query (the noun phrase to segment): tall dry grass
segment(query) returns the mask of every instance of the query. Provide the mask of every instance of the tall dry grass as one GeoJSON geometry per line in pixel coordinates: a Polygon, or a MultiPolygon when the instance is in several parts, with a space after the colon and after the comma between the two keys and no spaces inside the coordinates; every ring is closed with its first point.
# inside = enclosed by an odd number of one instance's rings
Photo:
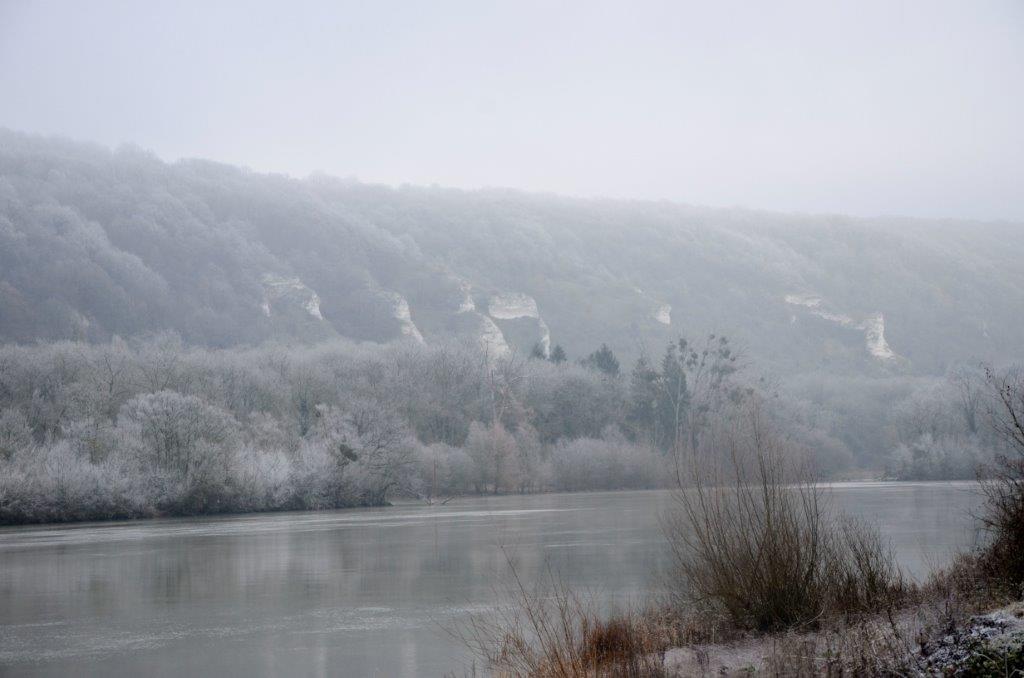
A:
{"type": "Polygon", "coordinates": [[[905,579],[877,528],[839,513],[798,450],[776,433],[754,404],[703,437],[708,445],[680,460],[674,507],[666,516],[663,524],[676,569],[669,581],[669,604],[607,613],[563,585],[550,572],[545,586],[527,588],[516,576],[510,603],[493,617],[477,619],[464,639],[495,675],[545,678],[735,674],[750,670],[776,676],[927,675],[946,669],[933,664],[926,648],[970,633],[972,616],[1021,597],[1024,580],[1024,379],[1002,383],[998,400],[1008,449],[1018,456],[1004,456],[984,486],[987,502],[980,518],[992,538],[978,551],[961,554],[919,586],[905,579]],[[735,665],[736,656],[757,656],[755,664],[735,665]]]}
{"type": "Polygon", "coordinates": [[[708,447],[690,452],[681,462],[680,487],[675,495],[675,505],[663,521],[676,566],[672,589],[680,607],[698,606],[720,611],[737,627],[765,631],[814,626],[826,617],[874,612],[900,603],[911,591],[877,529],[867,523],[844,516],[834,509],[824,489],[815,482],[813,472],[774,430],[755,403],[744,406],[740,416],[715,430],[708,447]]]}
{"type": "Polygon", "coordinates": [[[486,664],[490,675],[523,678],[661,678],[668,675],[664,669],[663,656],[665,651],[679,642],[678,624],[654,610],[626,607],[610,612],[603,610],[593,601],[570,589],[551,571],[528,588],[509,561],[512,582],[504,597],[505,603],[492,614],[476,616],[456,634],[486,664]]]}
{"type": "Polygon", "coordinates": [[[1024,370],[1018,369],[999,373],[989,370],[987,376],[989,391],[989,424],[1004,446],[1004,452],[998,455],[993,463],[983,470],[982,486],[986,501],[979,519],[991,538],[975,556],[975,567],[991,586],[1016,599],[1024,597],[1024,370]]]}

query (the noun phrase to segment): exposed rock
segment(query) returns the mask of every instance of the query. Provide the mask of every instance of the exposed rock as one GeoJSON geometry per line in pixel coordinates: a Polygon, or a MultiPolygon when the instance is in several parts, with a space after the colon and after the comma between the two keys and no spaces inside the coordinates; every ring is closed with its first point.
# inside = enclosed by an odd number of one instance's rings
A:
{"type": "Polygon", "coordinates": [[[881,313],[877,313],[864,321],[863,328],[865,332],[866,343],[868,352],[875,357],[884,360],[890,360],[896,357],[895,353],[891,349],[887,343],[884,334],[884,317],[881,313]]]}
{"type": "Polygon", "coordinates": [[[671,324],[671,315],[672,307],[668,304],[663,304],[654,312],[653,316],[656,321],[667,326],[671,324]]]}
{"type": "Polygon", "coordinates": [[[519,293],[506,293],[493,296],[488,303],[488,313],[491,318],[499,320],[514,320],[522,318],[530,318],[536,320],[537,328],[539,335],[538,343],[540,344],[544,357],[550,357],[551,340],[549,327],[540,315],[536,300],[531,296],[519,293]]]}
{"type": "Polygon", "coordinates": [[[292,302],[300,306],[311,316],[319,320],[324,320],[320,310],[320,299],[316,292],[301,282],[298,277],[286,277],[268,273],[263,275],[262,282],[264,289],[264,295],[261,305],[261,310],[265,316],[270,317],[273,304],[281,301],[292,302]]]}
{"type": "Polygon", "coordinates": [[[391,303],[393,317],[399,321],[402,335],[411,338],[421,344],[425,343],[424,337],[412,319],[410,308],[408,302],[404,296],[396,292],[390,292],[386,291],[381,294],[391,303]]]}
{"type": "Polygon", "coordinates": [[[519,293],[508,293],[493,296],[490,300],[488,306],[488,312],[491,317],[497,319],[512,319],[524,317],[539,318],[539,311],[535,300],[530,296],[519,293]]]}
{"type": "Polygon", "coordinates": [[[460,280],[459,285],[462,294],[457,313],[464,313],[476,310],[476,306],[471,294],[472,287],[468,281],[464,280],[460,280]]]}
{"type": "Polygon", "coordinates": [[[479,337],[481,345],[487,356],[496,358],[506,356],[511,350],[501,330],[489,316],[480,315],[481,320],[480,325],[479,337]]]}
{"type": "Polygon", "coordinates": [[[820,296],[812,294],[790,294],[783,297],[787,304],[804,307],[813,315],[837,324],[843,327],[863,332],[867,352],[872,356],[882,361],[890,361],[898,357],[887,343],[884,333],[885,329],[884,317],[882,313],[876,313],[858,321],[847,315],[828,310],[824,305],[820,296]]]}

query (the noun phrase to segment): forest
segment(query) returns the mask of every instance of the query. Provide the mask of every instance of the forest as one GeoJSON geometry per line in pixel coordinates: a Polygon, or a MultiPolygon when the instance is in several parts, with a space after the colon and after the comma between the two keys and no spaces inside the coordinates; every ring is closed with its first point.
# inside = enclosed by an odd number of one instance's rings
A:
{"type": "Polygon", "coordinates": [[[656,358],[642,357],[626,370],[606,344],[576,360],[516,355],[494,357],[472,342],[422,346],[412,340],[390,345],[334,341],[313,345],[269,344],[253,348],[213,349],[188,346],[175,334],[97,344],[70,342],[0,347],[0,523],[42,522],[224,512],[328,508],[382,504],[396,498],[442,503],[456,495],[665,487],[676,481],[680,451],[716,447],[704,435],[753,400],[764,403],[772,422],[812,464],[818,477],[970,478],[1000,447],[980,423],[986,408],[985,374],[964,368],[946,378],[890,385],[896,404],[884,429],[870,444],[884,445],[883,467],[858,467],[851,449],[864,442],[859,413],[869,409],[873,400],[851,404],[846,419],[759,376],[727,338],[712,335],[693,343],[680,338],[656,358]]]}
{"type": "Polygon", "coordinates": [[[435,502],[460,494],[659,487],[669,482],[680,447],[699,448],[701,432],[743,399],[760,398],[787,436],[813,460],[817,478],[963,479],[999,451],[981,424],[986,368],[1003,371],[1020,360],[1024,246],[1007,224],[788,215],[649,202],[573,199],[512,191],[382,187],[319,176],[296,179],[203,161],[166,163],[135,147],[105,148],[0,130],[0,521],[19,522],[381,504],[397,496],[435,502]]]}

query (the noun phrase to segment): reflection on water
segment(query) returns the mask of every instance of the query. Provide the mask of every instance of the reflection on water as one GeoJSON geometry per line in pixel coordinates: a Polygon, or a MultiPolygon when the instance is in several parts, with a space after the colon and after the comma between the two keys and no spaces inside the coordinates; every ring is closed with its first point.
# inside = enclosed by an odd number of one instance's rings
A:
{"type": "MultiPolygon", "coordinates": [[[[662,491],[465,499],[443,507],[413,506],[321,513],[277,514],[0,530],[0,672],[5,675],[160,676],[202,675],[437,676],[463,665],[466,651],[444,631],[469,614],[488,610],[507,575],[507,556],[527,580],[549,566],[572,586],[586,589],[614,601],[637,600],[650,588],[653,575],[667,563],[657,518],[671,498],[662,491]]],[[[837,504],[878,523],[893,540],[902,565],[916,575],[974,540],[969,514],[979,501],[971,483],[857,483],[832,486],[837,504]]]]}

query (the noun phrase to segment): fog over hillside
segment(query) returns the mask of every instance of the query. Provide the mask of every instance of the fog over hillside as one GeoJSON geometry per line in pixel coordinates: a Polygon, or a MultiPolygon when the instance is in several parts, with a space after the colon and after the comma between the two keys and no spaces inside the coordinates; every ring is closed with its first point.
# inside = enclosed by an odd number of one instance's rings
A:
{"type": "Polygon", "coordinates": [[[0,0],[0,677],[331,676],[550,678],[688,678],[692,676],[1024,676],[1024,4],[1024,0],[543,1],[0,0]]]}
{"type": "Polygon", "coordinates": [[[420,187],[390,188],[321,176],[295,180],[197,159],[169,163],[133,146],[116,150],[4,130],[0,135],[0,341],[25,343],[69,338],[98,342],[164,331],[177,332],[186,343],[220,348],[282,339],[311,343],[339,337],[358,341],[436,343],[454,338],[475,341],[494,354],[563,347],[570,359],[582,358],[605,342],[625,360],[661,353],[665,344],[681,335],[725,334],[769,375],[823,373],[854,377],[941,376],[954,364],[1020,360],[1024,334],[1018,315],[1024,306],[1024,240],[1021,224],[847,217],[714,209],[659,202],[574,199],[506,190],[468,191],[420,187]]]}

